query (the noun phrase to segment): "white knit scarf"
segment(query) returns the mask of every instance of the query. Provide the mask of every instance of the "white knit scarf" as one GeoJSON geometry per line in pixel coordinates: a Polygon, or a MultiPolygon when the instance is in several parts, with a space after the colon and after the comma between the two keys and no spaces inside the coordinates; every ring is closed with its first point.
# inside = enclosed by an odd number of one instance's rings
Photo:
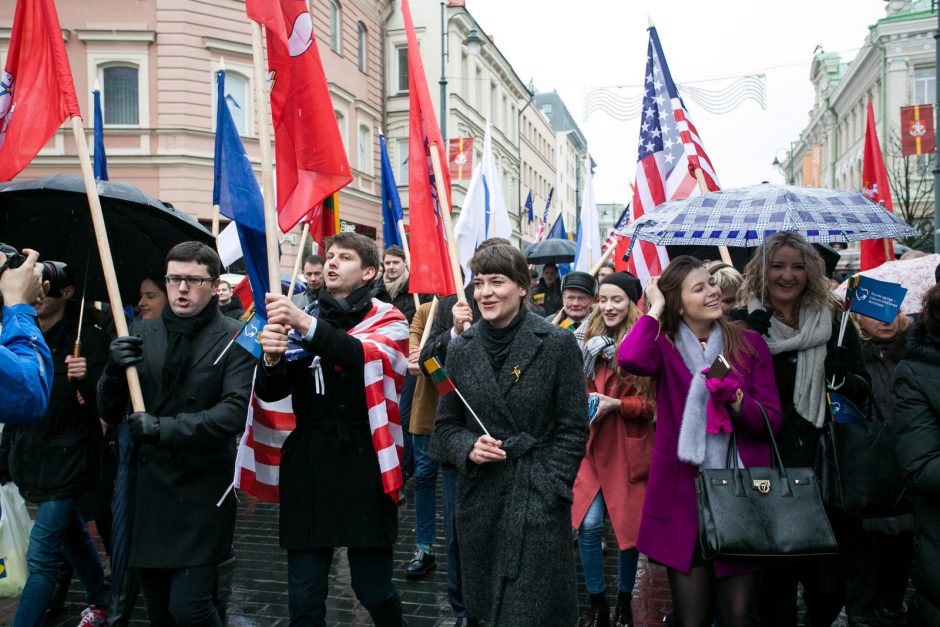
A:
{"type": "Polygon", "coordinates": [[[383,275],[383,283],[385,288],[391,299],[395,299],[397,297],[405,282],[407,282],[409,277],[409,272],[407,268],[403,270],[401,275],[395,279],[390,280],[387,276],[383,275]]]}
{"type": "Polygon", "coordinates": [[[699,339],[684,322],[680,322],[678,335],[674,340],[674,344],[691,374],[692,378],[683,411],[678,442],[678,456],[680,460],[705,468],[725,468],[731,433],[707,434],[707,414],[706,409],[709,398],[709,394],[702,371],[710,366],[724,350],[723,336],[720,325],[716,323],[712,325],[706,345],[703,350],[699,339]]]}
{"type": "MultiPolygon", "coordinates": [[[[767,345],[773,355],[798,350],[793,400],[797,412],[806,420],[818,428],[822,427],[825,417],[826,384],[825,379],[825,360],[827,352],[827,344],[832,334],[832,319],[830,310],[825,306],[812,309],[802,306],[799,313],[799,331],[795,330],[776,318],[772,317],[767,345]]],[[[758,298],[750,298],[747,306],[749,312],[763,308],[758,298]]]]}

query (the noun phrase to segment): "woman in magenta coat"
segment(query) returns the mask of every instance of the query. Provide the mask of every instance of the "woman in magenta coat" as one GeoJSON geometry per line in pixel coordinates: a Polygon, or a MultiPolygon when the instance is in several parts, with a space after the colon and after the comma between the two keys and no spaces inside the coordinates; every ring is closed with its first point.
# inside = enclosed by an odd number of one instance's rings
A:
{"type": "Polygon", "coordinates": [[[604,627],[611,624],[605,590],[602,543],[606,509],[618,543],[618,593],[613,622],[616,627],[633,626],[631,603],[639,553],[635,548],[648,472],[652,440],[653,402],[645,392],[650,386],[649,379],[640,379],[619,369],[615,359],[617,347],[642,314],[635,304],[641,294],[640,282],[626,271],[609,274],[600,284],[597,305],[587,322],[575,332],[582,349],[589,394],[598,398],[598,407],[591,421],[590,438],[573,487],[572,526],[579,530],[578,541],[586,588],[590,596],[589,614],[581,622],[581,626],[604,627]]]}
{"type": "Polygon", "coordinates": [[[656,435],[637,545],[638,550],[667,567],[676,619],[684,627],[712,625],[716,588],[724,627],[757,625],[759,570],[753,566],[703,559],[698,548],[698,520],[694,481],[700,469],[725,467],[731,432],[735,431],[740,463],[745,467],[770,465],[769,437],[760,407],[764,407],[774,432],[780,428],[782,420],[769,349],[759,335],[724,320],[721,307],[721,292],[702,262],[686,255],[674,259],[659,278],[651,279],[645,293],[650,312],[637,322],[618,350],[618,363],[625,371],[656,379],[656,435]],[[721,353],[732,366],[726,377],[707,379],[702,375],[721,353]]]}

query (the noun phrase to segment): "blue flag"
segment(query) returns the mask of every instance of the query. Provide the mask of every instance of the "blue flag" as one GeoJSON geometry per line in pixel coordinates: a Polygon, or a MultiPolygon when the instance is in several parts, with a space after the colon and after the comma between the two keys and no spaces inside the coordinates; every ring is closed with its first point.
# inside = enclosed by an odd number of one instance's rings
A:
{"type": "Polygon", "coordinates": [[[896,318],[900,311],[901,305],[907,293],[907,289],[898,284],[878,280],[862,275],[855,275],[849,280],[846,298],[850,304],[849,308],[852,312],[890,324],[896,318]]]}
{"type": "Polygon", "coordinates": [[[546,239],[568,239],[568,236],[565,227],[562,214],[559,214],[554,224],[546,236],[546,239]]]}
{"type": "Polygon", "coordinates": [[[253,313],[251,317],[246,321],[236,337],[235,342],[236,343],[257,358],[260,358],[262,354],[262,348],[259,340],[260,334],[267,321],[256,313],[253,313]]]}
{"type": "Polygon", "coordinates": [[[834,422],[840,424],[865,424],[866,418],[850,399],[839,393],[830,391],[827,395],[831,414],[834,422]]]}
{"type": "Polygon", "coordinates": [[[403,212],[398,191],[388,153],[385,135],[380,135],[380,140],[382,191],[383,237],[385,250],[394,245],[404,247],[397,225],[399,221],[403,219],[403,212]]]}
{"type": "Polygon", "coordinates": [[[220,207],[220,213],[235,222],[245,261],[252,290],[257,323],[266,318],[264,295],[270,291],[264,225],[264,203],[258,183],[225,100],[225,72],[220,70],[217,74],[217,120],[215,149],[213,203],[220,207]]]}
{"type": "Polygon", "coordinates": [[[107,166],[107,162],[103,134],[103,119],[100,95],[100,91],[93,90],[94,110],[93,118],[94,132],[93,140],[94,142],[93,166],[94,176],[96,180],[108,181],[107,166]]]}
{"type": "Polygon", "coordinates": [[[527,198],[525,202],[525,207],[527,210],[527,219],[529,224],[532,224],[534,221],[533,200],[531,191],[529,191],[527,198]]]}

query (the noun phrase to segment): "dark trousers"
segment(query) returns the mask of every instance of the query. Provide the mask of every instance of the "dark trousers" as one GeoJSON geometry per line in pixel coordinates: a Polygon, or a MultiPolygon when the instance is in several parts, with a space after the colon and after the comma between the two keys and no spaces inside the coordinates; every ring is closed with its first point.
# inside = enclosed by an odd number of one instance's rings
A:
{"type": "Polygon", "coordinates": [[[843,558],[846,580],[846,612],[851,621],[863,621],[877,618],[881,612],[901,613],[910,573],[914,538],[911,533],[889,534],[862,530],[860,526],[849,537],[845,533],[840,540],[840,552],[843,558]]]}
{"type": "Polygon", "coordinates": [[[415,473],[415,464],[413,456],[413,449],[412,436],[409,430],[412,404],[417,378],[413,375],[407,374],[404,379],[399,402],[399,411],[404,443],[403,448],[402,468],[403,480],[406,481],[415,473]]]}
{"type": "Polygon", "coordinates": [[[137,569],[141,592],[145,602],[150,623],[153,627],[221,627],[222,623],[214,603],[214,588],[216,584],[218,567],[214,565],[176,569],[137,569]]]}
{"type": "MultiPolygon", "coordinates": [[[[402,623],[401,602],[397,591],[392,582],[393,556],[392,546],[362,548],[348,547],[347,552],[352,586],[357,598],[369,613],[377,627],[400,627],[402,623]]],[[[328,578],[334,554],[334,548],[321,548],[310,550],[288,550],[288,588],[289,622],[290,626],[321,627],[326,626],[326,608],[325,603],[328,593],[328,578]]]]}
{"type": "Polygon", "coordinates": [[[442,463],[443,486],[442,505],[444,521],[445,545],[447,564],[447,587],[448,599],[457,617],[467,618],[469,615],[462,598],[462,586],[461,563],[456,530],[457,478],[457,470],[453,465],[442,463]]]}
{"type": "Polygon", "coordinates": [[[771,568],[763,572],[760,585],[760,610],[762,627],[797,627],[797,586],[802,583],[807,611],[804,627],[830,627],[839,614],[845,600],[844,574],[839,556],[829,556],[791,565],[771,568]]]}

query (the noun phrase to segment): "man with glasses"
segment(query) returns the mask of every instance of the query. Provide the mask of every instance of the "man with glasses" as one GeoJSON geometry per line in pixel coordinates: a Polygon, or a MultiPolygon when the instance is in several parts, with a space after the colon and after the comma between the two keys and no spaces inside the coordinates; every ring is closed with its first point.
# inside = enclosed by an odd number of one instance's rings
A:
{"type": "Polygon", "coordinates": [[[229,557],[234,532],[235,498],[226,492],[232,481],[236,450],[235,436],[242,431],[246,418],[254,359],[239,347],[225,349],[240,323],[219,313],[217,293],[221,264],[218,254],[204,243],[184,242],[169,250],[166,262],[167,306],[159,317],[134,323],[130,336],[118,338],[111,343],[108,363],[98,385],[98,405],[101,416],[110,423],[120,422],[130,410],[124,368],[134,364],[138,368],[146,411],[129,414],[125,427],[136,448],[131,464],[137,480],[130,502],[131,520],[129,567],[137,570],[151,625],[222,625],[212,599],[218,564],[229,557]]]}

